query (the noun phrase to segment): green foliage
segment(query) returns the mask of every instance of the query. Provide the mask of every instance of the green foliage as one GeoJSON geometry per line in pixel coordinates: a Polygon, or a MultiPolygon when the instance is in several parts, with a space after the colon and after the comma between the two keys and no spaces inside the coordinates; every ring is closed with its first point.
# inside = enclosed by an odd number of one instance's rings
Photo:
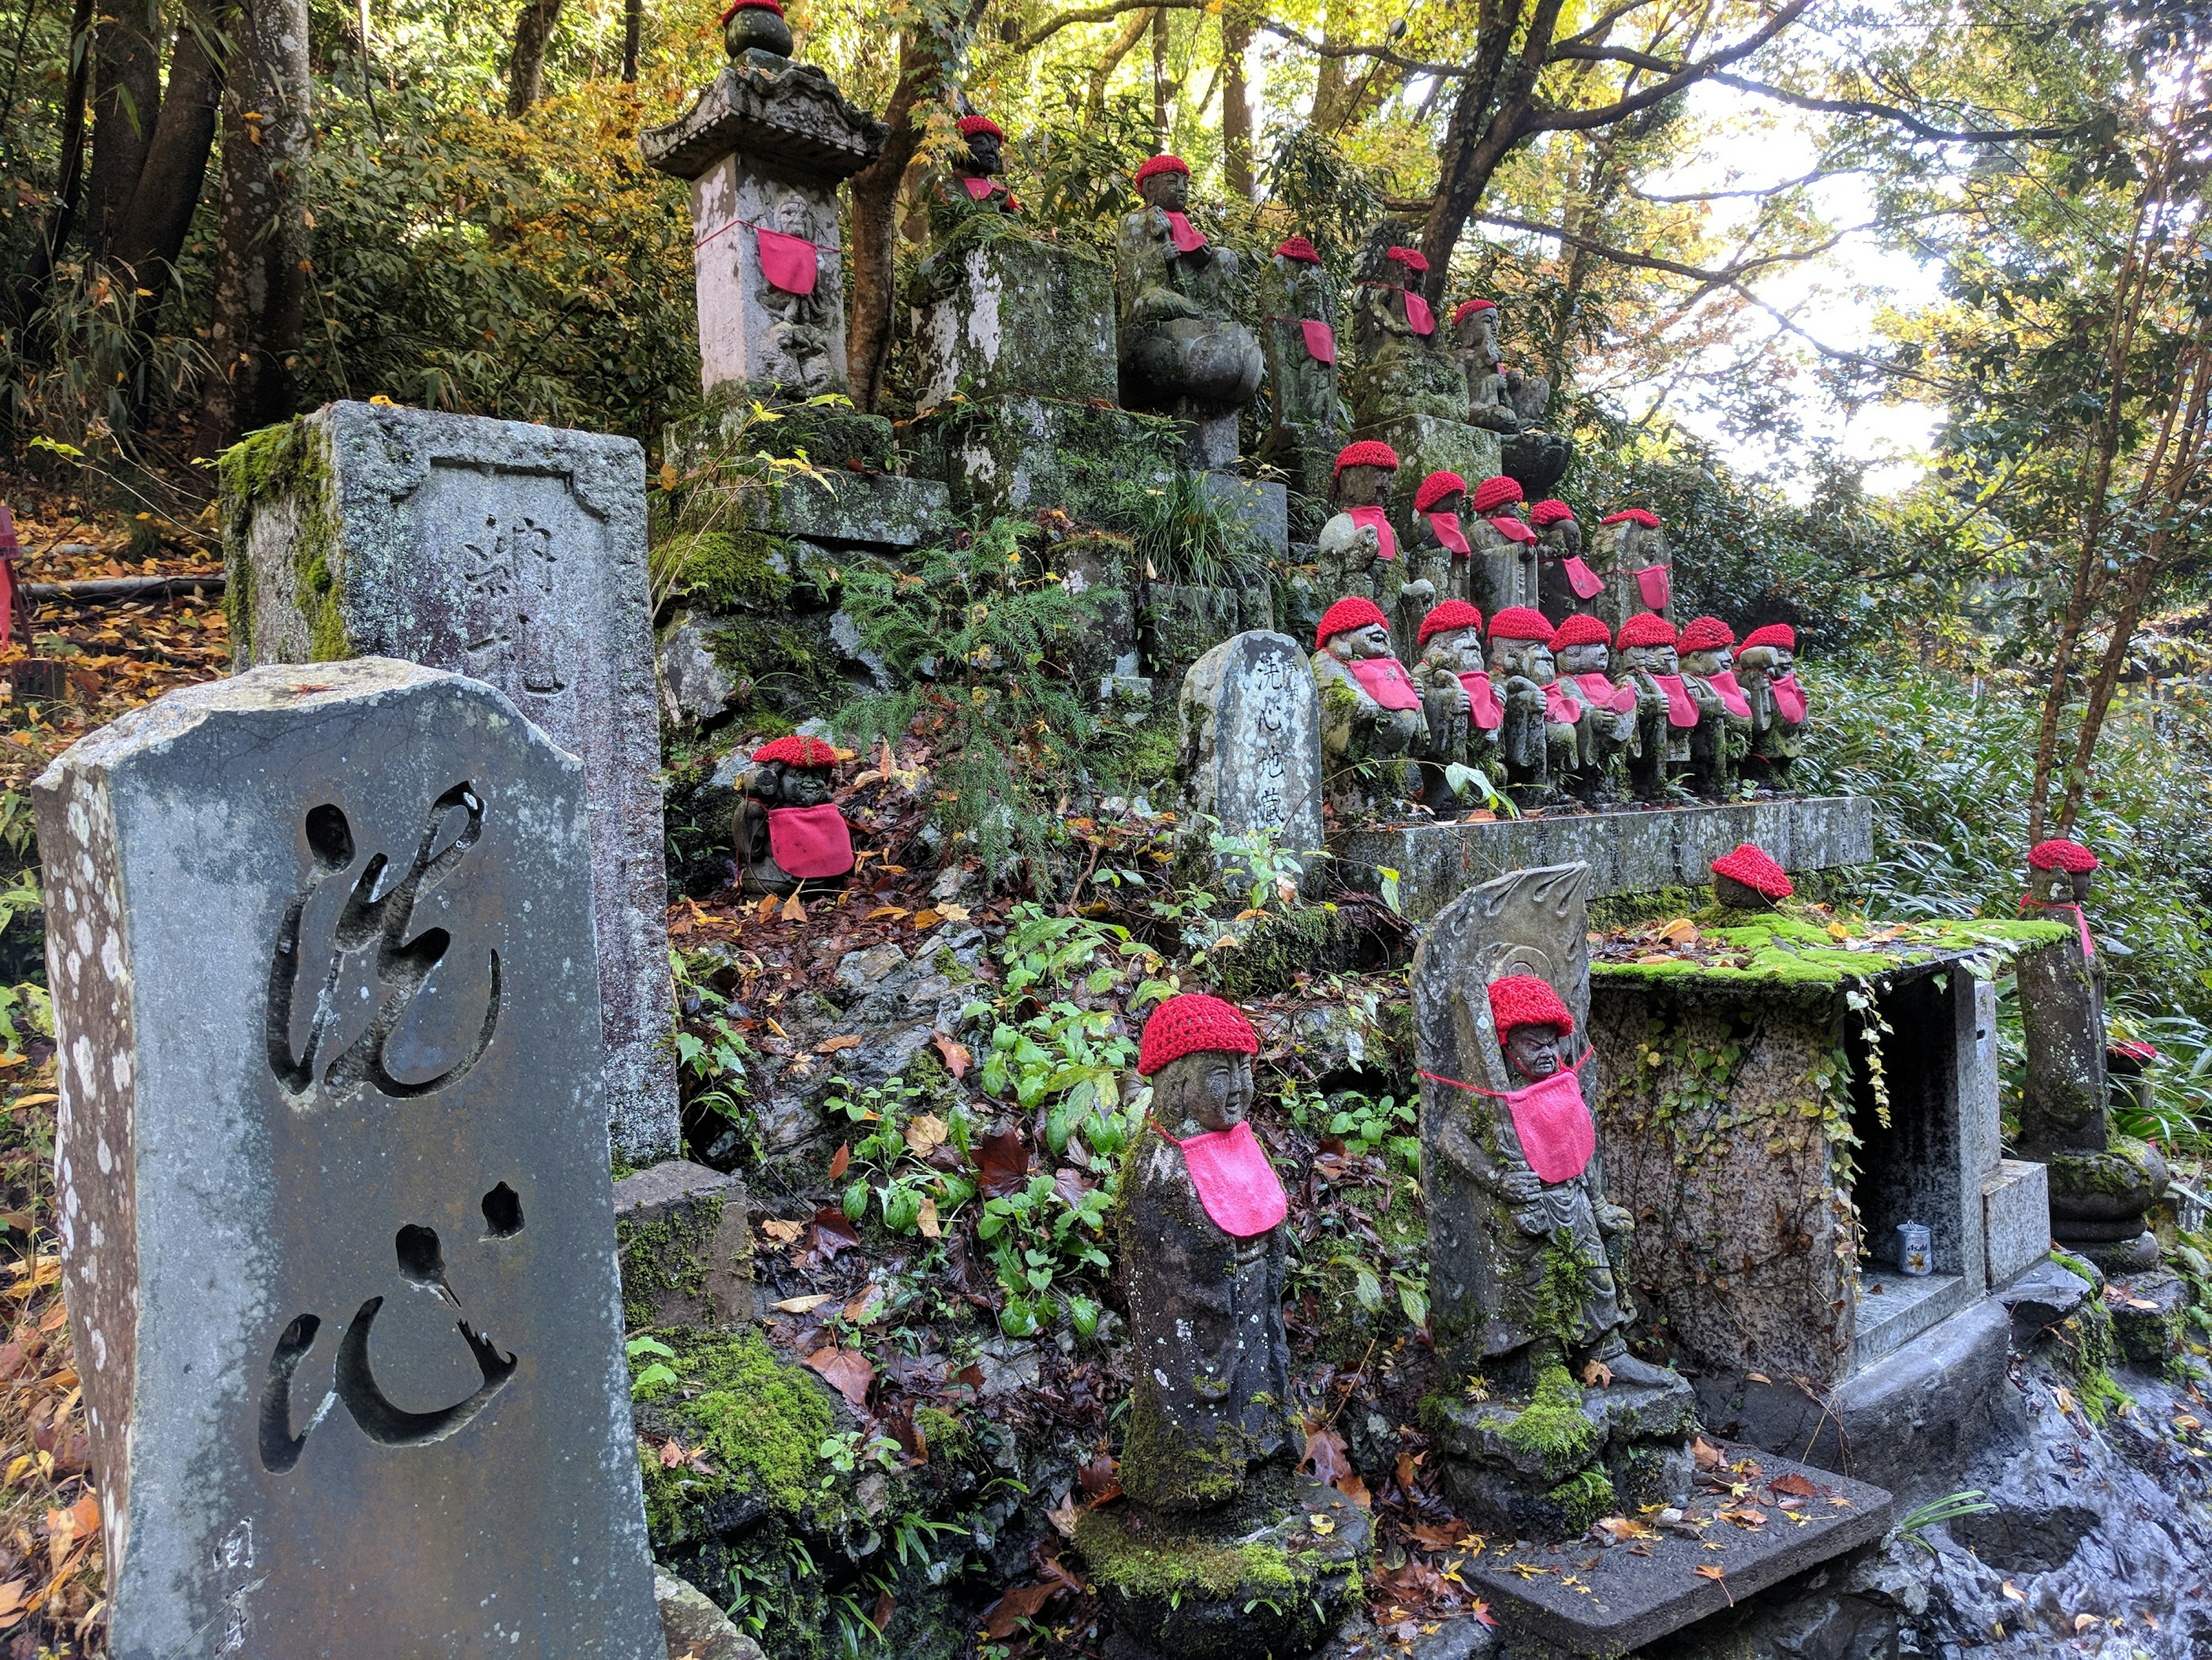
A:
{"type": "Polygon", "coordinates": [[[822,1107],[825,1116],[839,1112],[867,1132],[848,1145],[850,1161],[841,1204],[848,1219],[859,1224],[874,1208],[886,1230],[896,1235],[937,1237],[939,1222],[975,1195],[975,1183],[965,1175],[936,1170],[927,1162],[930,1149],[948,1143],[966,1158],[971,1150],[971,1128],[967,1111],[956,1102],[942,1119],[911,1109],[930,1093],[895,1074],[881,1085],[856,1090],[848,1079],[839,1076],[822,1107]]]}
{"type": "Polygon", "coordinates": [[[1893,1530],[1895,1536],[1919,1545],[1933,1557],[1938,1554],[1923,1535],[1925,1529],[1978,1514],[1990,1513],[1998,1509],[1981,1490],[1964,1490],[1922,1504],[1900,1518],[1893,1530]]]}
{"type": "Polygon", "coordinates": [[[706,1334],[672,1329],[629,1343],[633,1395],[640,1403],[678,1414],[702,1445],[718,1476],[740,1492],[757,1493],[786,1513],[806,1509],[820,1489],[823,1462],[819,1450],[836,1426],[835,1414],[823,1387],[796,1364],[777,1358],[758,1331],[706,1334]]]}
{"type": "Polygon", "coordinates": [[[1063,1279],[1085,1268],[1104,1273],[1111,1264],[1098,1242],[1114,1194],[1107,1185],[1091,1188],[1074,1198],[1061,1190],[1053,1176],[1039,1172],[1020,1191],[987,1199],[977,1229],[979,1237],[990,1245],[993,1269],[1007,1297],[999,1321],[1009,1336],[1034,1336],[1054,1327],[1063,1302],[1071,1327],[1079,1337],[1096,1330],[1100,1308],[1089,1295],[1067,1290],[1063,1279]]]}
{"type": "Polygon", "coordinates": [[[1252,587],[1267,581],[1266,562],[1252,543],[1243,517],[1210,494],[1200,475],[1178,470],[1164,484],[1148,489],[1133,529],[1136,552],[1150,579],[1164,583],[1221,587],[1252,587]]]}

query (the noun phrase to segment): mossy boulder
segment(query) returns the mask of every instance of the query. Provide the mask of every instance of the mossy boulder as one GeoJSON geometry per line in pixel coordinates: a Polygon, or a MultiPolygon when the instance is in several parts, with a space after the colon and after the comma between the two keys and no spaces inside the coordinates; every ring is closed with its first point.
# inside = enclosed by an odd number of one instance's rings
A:
{"type": "Polygon", "coordinates": [[[2118,1224],[2137,1222],[2165,1194],[2171,1177],[2158,1151],[2139,1139],[2114,1134],[2102,1150],[2060,1149],[2047,1155],[2051,1213],[2056,1219],[2118,1224]]]}

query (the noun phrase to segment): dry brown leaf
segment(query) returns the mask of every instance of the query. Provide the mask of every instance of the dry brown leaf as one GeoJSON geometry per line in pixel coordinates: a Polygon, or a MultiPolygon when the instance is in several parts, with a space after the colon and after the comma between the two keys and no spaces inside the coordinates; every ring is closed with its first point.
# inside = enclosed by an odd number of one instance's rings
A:
{"type": "Polygon", "coordinates": [[[806,1363],[841,1393],[856,1410],[865,1410],[866,1400],[872,1381],[872,1365],[865,1355],[855,1350],[832,1347],[821,1349],[807,1358],[806,1363]]]}
{"type": "Polygon", "coordinates": [[[781,914],[784,920],[793,921],[805,921],[807,916],[806,908],[795,892],[781,906],[781,914]]]}
{"type": "Polygon", "coordinates": [[[1790,1472],[1776,1478],[1768,1484],[1771,1493],[1798,1498],[1808,1498],[1816,1495],[1818,1489],[1814,1484],[1800,1474],[1790,1472]]]}
{"type": "Polygon", "coordinates": [[[924,1238],[937,1239],[943,1236],[935,1197],[924,1197],[916,1218],[916,1229],[924,1238]]]}
{"type": "Polygon", "coordinates": [[[851,1153],[850,1145],[847,1143],[840,1146],[833,1156],[829,1171],[829,1179],[833,1182],[842,1180],[849,1166],[851,1153]]]}
{"type": "Polygon", "coordinates": [[[836,1054],[858,1048],[863,1040],[858,1034],[846,1034],[826,1039],[816,1046],[815,1053],[825,1055],[836,1054]]]}
{"type": "Polygon", "coordinates": [[[777,1310],[795,1314],[805,1314],[834,1300],[830,1294],[817,1294],[792,1298],[771,1304],[777,1310]]]}
{"type": "Polygon", "coordinates": [[[926,930],[934,927],[942,918],[942,913],[934,908],[926,908],[914,915],[913,925],[918,930],[926,930]]]}
{"type": "Polygon", "coordinates": [[[1583,1369],[1582,1378],[1584,1386],[1600,1389],[1609,1388],[1613,1377],[1612,1370],[1601,1360],[1591,1359],[1583,1369]]]}
{"type": "Polygon", "coordinates": [[[961,1079],[972,1061],[970,1052],[962,1044],[942,1032],[933,1036],[933,1043],[939,1051],[950,1074],[956,1081],[961,1079]]]}
{"type": "Polygon", "coordinates": [[[1063,1496],[1059,1504],[1047,1511],[1047,1519],[1063,1537],[1072,1539],[1078,1515],[1072,1493],[1063,1496]]]}
{"type": "Polygon", "coordinates": [[[763,1219],[760,1225],[763,1232],[772,1241],[779,1244],[788,1244],[797,1240],[804,1231],[805,1224],[769,1218],[763,1219]]]}
{"type": "Polygon", "coordinates": [[[1338,1478],[1334,1485],[1337,1490],[1363,1509],[1371,1510],[1374,1506],[1372,1498],[1363,1479],[1356,1474],[1347,1472],[1338,1478]]]}
{"type": "Polygon", "coordinates": [[[1725,1462],[1724,1456],[1718,1448],[1699,1436],[1694,1438],[1692,1450],[1694,1461],[1698,1469],[1711,1471],[1722,1468],[1725,1462]]]}
{"type": "Polygon", "coordinates": [[[902,1132],[905,1145],[917,1156],[926,1158],[933,1149],[945,1141],[949,1131],[945,1121],[931,1114],[922,1114],[911,1120],[902,1132]]]}
{"type": "Polygon", "coordinates": [[[990,1612],[984,1627],[986,1635],[994,1642],[1002,1642],[1012,1636],[1023,1620],[1034,1616],[1061,1587],[1049,1583],[1008,1590],[990,1612]]]}
{"type": "Polygon", "coordinates": [[[1671,944],[1686,944],[1698,939],[1698,931],[1693,923],[1686,917],[1671,920],[1661,930],[1657,937],[1671,944]]]}
{"type": "Polygon", "coordinates": [[[2002,1584],[2001,1593],[2007,1599],[2023,1603],[2027,1600],[2026,1596],[2011,1580],[2006,1579],[2002,1584]]]}
{"type": "Polygon", "coordinates": [[[1629,1541],[1656,1540],[1660,1535],[1656,1527],[1642,1521],[1625,1517],[1610,1517],[1600,1519],[1594,1526],[1618,1543],[1629,1541]]]}

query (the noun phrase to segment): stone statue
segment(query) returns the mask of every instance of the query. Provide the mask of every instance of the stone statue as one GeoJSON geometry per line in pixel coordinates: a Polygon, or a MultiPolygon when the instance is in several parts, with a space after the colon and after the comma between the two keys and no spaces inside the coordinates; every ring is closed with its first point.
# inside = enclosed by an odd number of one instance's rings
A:
{"type": "Polygon", "coordinates": [[[1646,611],[1666,616],[1671,601],[1671,567],[1663,532],[1657,516],[1644,508],[1632,508],[1607,516],[1601,523],[1593,542],[1591,565],[1604,585],[1602,593],[1593,597],[1592,608],[1616,633],[1627,619],[1646,611]]]}
{"type": "Polygon", "coordinates": [[[1594,616],[1579,612],[1568,616],[1557,628],[1549,642],[1560,684],[1580,708],[1569,787],[1586,803],[1612,794],[1618,759],[1632,748],[1637,737],[1638,699],[1634,686],[1616,684],[1610,678],[1610,636],[1603,623],[1594,616]]]}
{"type": "Polygon", "coordinates": [[[1308,238],[1292,235],[1276,247],[1261,279],[1265,316],[1262,339],[1266,350],[1273,421],[1262,456],[1285,469],[1297,492],[1312,501],[1326,500],[1333,475],[1332,460],[1342,444],[1348,420],[1338,389],[1337,295],[1319,255],[1308,238]]]}
{"type": "Polygon", "coordinates": [[[1628,618],[1621,626],[1616,639],[1625,660],[1626,679],[1635,689],[1638,701],[1638,732],[1627,763],[1637,799],[1652,802],[1664,798],[1673,780],[1688,769],[1692,757],[1691,736],[1698,725],[1698,710],[1680,676],[1675,628],[1656,611],[1642,611],[1628,618]]]}
{"type": "Polygon", "coordinates": [[[1752,727],[1751,705],[1732,672],[1735,632],[1717,618],[1708,616],[1694,618],[1680,633],[1680,658],[1684,683],[1698,710],[1698,723],[1692,737],[1690,773],[1692,788],[1700,795],[1716,800],[1728,796],[1747,751],[1752,727]]]}
{"type": "Polygon", "coordinates": [[[1556,623],[1575,614],[1595,614],[1594,602],[1604,590],[1604,582],[1583,559],[1583,534],[1568,504],[1553,497],[1533,503],[1528,517],[1540,541],[1539,608],[1556,623]]]}
{"type": "Polygon", "coordinates": [[[1465,599],[1468,597],[1473,548],[1460,515],[1467,491],[1465,482],[1456,472],[1437,470],[1423,478],[1414,496],[1414,532],[1406,561],[1407,577],[1430,583],[1433,594],[1443,599],[1465,599]]]}
{"type": "Polygon", "coordinates": [[[1756,845],[1744,842],[1729,853],[1711,861],[1715,903],[1723,909],[1761,912],[1774,909],[1780,900],[1794,895],[1794,884],[1778,864],[1756,845]]]}
{"type": "Polygon", "coordinates": [[[778,0],[741,0],[726,13],[723,27],[726,51],[732,59],[740,59],[755,52],[775,60],[789,60],[795,40],[778,0]]]}
{"type": "Polygon", "coordinates": [[[1417,639],[1421,655],[1413,672],[1428,721],[1430,760],[1424,765],[1423,800],[1443,817],[1456,812],[1459,805],[1443,769],[1452,762],[1481,769],[1497,786],[1498,741],[1504,710],[1485,660],[1482,613],[1465,600],[1452,599],[1435,607],[1422,622],[1417,639]]]}
{"type": "Polygon", "coordinates": [[[1437,916],[1415,953],[1413,984],[1418,1061],[1422,1075],[1422,1183],[1430,1229],[1431,1326],[1440,1364],[1438,1444],[1446,1456],[1445,1486],[1462,1517],[1477,1527],[1571,1536],[1600,1516],[1678,1499],[1692,1479],[1686,1450],[1695,1402],[1684,1379],[1628,1354],[1625,1337],[1633,1313],[1623,1279],[1632,1219],[1607,1201],[1582,1073],[1592,1053],[1575,1037],[1588,1012],[1588,866],[1581,864],[1515,872],[1471,889],[1437,916]]]}
{"type": "Polygon", "coordinates": [[[1392,654],[1387,617],[1372,600],[1357,596],[1339,599],[1327,611],[1316,630],[1316,650],[1311,660],[1322,704],[1322,743],[1328,798],[1340,822],[1397,815],[1407,796],[1406,765],[1424,747],[1428,725],[1421,694],[1400,661],[1392,654]]]}
{"type": "Polygon", "coordinates": [[[1473,503],[1479,518],[1468,529],[1474,549],[1469,599],[1493,612],[1516,607],[1535,608],[1540,593],[1538,541],[1535,533],[1516,510],[1524,498],[1521,485],[1503,475],[1485,478],[1474,491],[1473,503]]]}
{"type": "Polygon", "coordinates": [[[1316,545],[1316,582],[1322,593],[1370,599],[1389,617],[1395,631],[1411,640],[1419,617],[1436,594],[1431,581],[1410,574],[1389,513],[1388,497],[1399,461],[1391,447],[1374,440],[1347,445],[1336,458],[1330,503],[1339,510],[1323,525],[1316,545]]]}
{"type": "Polygon", "coordinates": [[[2020,1155],[2047,1164],[2052,1235],[2069,1250],[2088,1257],[2109,1273],[2124,1273],[2158,1266],[2156,1238],[2145,1229],[2143,1216],[2166,1192],[2171,1177],[2159,1152],[2146,1142],[2115,1132],[2110,1116],[2109,1042],[2105,1016],[2103,966],[2083,910],[2099,862],[2090,849],[2069,840],[2047,840],[2030,849],[2029,883],[2021,907],[2071,924],[2071,938],[2021,953],[2014,964],[2028,1057],[2021,1111],[2020,1155]]]}
{"type": "Polygon", "coordinates": [[[1155,155],[1139,167],[1134,183],[1146,204],[1122,219],[1116,239],[1116,282],[1119,296],[1119,348],[1124,407],[1171,415],[1182,421],[1189,435],[1188,459],[1195,471],[1224,468],[1237,458],[1237,412],[1256,392],[1266,364],[1258,341],[1232,315],[1237,258],[1232,250],[1214,247],[1188,218],[1189,169],[1179,157],[1155,155]]]}
{"type": "Polygon", "coordinates": [[[1429,304],[1415,287],[1415,279],[1427,272],[1427,260],[1417,249],[1391,245],[1370,263],[1354,308],[1358,366],[1348,379],[1358,428],[1363,429],[1418,416],[1463,423],[1468,414],[1465,380],[1440,334],[1429,304]]]}
{"type": "Polygon", "coordinates": [[[1522,423],[1513,406],[1505,375],[1501,369],[1500,314],[1493,301],[1474,297],[1464,302],[1454,312],[1453,323],[1457,358],[1467,387],[1467,411],[1463,418],[1470,423],[1503,435],[1520,432],[1522,423]]]}
{"type": "Polygon", "coordinates": [[[1576,762],[1581,706],[1559,682],[1550,645],[1553,627],[1532,608],[1515,606],[1493,616],[1490,629],[1490,672],[1504,709],[1498,745],[1508,781],[1517,790],[1541,799],[1563,787],[1576,762]]]}
{"type": "Polygon", "coordinates": [[[933,178],[926,193],[929,221],[935,240],[940,246],[967,221],[979,214],[1014,217],[1020,210],[1008,187],[996,177],[1003,169],[1004,130],[987,117],[973,113],[958,120],[957,130],[965,141],[966,149],[954,159],[951,172],[933,178]]]}
{"type": "Polygon", "coordinates": [[[789,895],[805,883],[813,892],[841,890],[855,863],[848,825],[832,799],[836,751],[819,739],[793,735],[772,741],[753,752],[753,767],[741,778],[741,795],[733,816],[732,834],[741,892],[789,895]]]}
{"type": "Polygon", "coordinates": [[[1794,672],[1796,635],[1791,625],[1774,623],[1753,630],[1735,653],[1733,666],[1743,684],[1749,708],[1750,736],[1745,772],[1756,781],[1786,788],[1791,762],[1801,753],[1808,701],[1794,672]]]}

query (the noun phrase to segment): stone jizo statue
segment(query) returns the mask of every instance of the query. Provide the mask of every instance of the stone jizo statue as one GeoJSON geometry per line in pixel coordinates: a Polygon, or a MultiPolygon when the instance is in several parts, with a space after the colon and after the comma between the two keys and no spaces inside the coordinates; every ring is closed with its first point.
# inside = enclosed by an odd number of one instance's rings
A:
{"type": "Polygon", "coordinates": [[[1531,607],[1511,607],[1492,617],[1490,629],[1490,675],[1498,686],[1504,714],[1498,743],[1509,783],[1540,794],[1563,787],[1576,762],[1581,706],[1559,683],[1550,647],[1553,627],[1531,607]]]}
{"type": "Polygon", "coordinates": [[[1007,186],[997,177],[1003,171],[1004,131],[990,118],[973,113],[959,119],[957,129],[965,142],[965,150],[954,159],[951,173],[934,179],[930,198],[932,227],[939,240],[968,218],[979,212],[1016,216],[1020,209],[1007,186]]]}
{"type": "Polygon", "coordinates": [[[1345,447],[1335,459],[1330,504],[1338,510],[1323,526],[1317,542],[1316,582],[1323,593],[1370,599],[1388,615],[1407,604],[1425,605],[1433,597],[1434,588],[1425,579],[1411,579],[1389,512],[1389,499],[1399,459],[1391,447],[1378,441],[1364,441],[1345,447]]]}
{"type": "Polygon", "coordinates": [[[1270,386],[1278,434],[1314,438],[1341,429],[1346,419],[1337,388],[1339,355],[1336,335],[1337,299],[1333,283],[1310,239],[1291,235],[1276,247],[1263,277],[1268,327],[1266,331],[1270,386]]]}
{"type": "Polygon", "coordinates": [[[1735,652],[1732,666],[1743,686],[1750,710],[1750,736],[1747,773],[1777,787],[1786,787],[1791,762],[1802,752],[1802,734],[1807,720],[1808,700],[1794,673],[1796,635],[1791,625],[1774,623],[1753,630],[1735,652]]]}
{"type": "Polygon", "coordinates": [[[1540,596],[1538,538],[1517,510],[1523,499],[1523,490],[1516,480],[1501,475],[1481,480],[1471,497],[1478,519],[1468,529],[1474,550],[1469,599],[1493,611],[1518,607],[1535,608],[1540,596]]]}
{"type": "Polygon", "coordinates": [[[1642,611],[1626,619],[1616,636],[1624,660],[1626,682],[1635,689],[1638,700],[1638,734],[1627,763],[1637,798],[1648,801],[1662,799],[1672,779],[1687,769],[1692,759],[1692,736],[1698,724],[1698,707],[1680,678],[1677,629],[1656,611],[1642,611]]]}
{"type": "Polygon", "coordinates": [[[1724,909],[1759,912],[1773,909],[1780,900],[1793,896],[1795,885],[1779,864],[1754,844],[1744,842],[1729,853],[1711,861],[1715,902],[1724,909]]]}
{"type": "Polygon", "coordinates": [[[1671,601],[1671,560],[1660,519],[1647,509],[1634,507],[1601,519],[1593,540],[1590,565],[1605,587],[1601,593],[1593,597],[1593,609],[1616,630],[1629,618],[1644,611],[1667,615],[1671,601]]]}
{"type": "Polygon", "coordinates": [[[1452,762],[1480,769],[1494,778],[1504,709],[1485,661],[1482,613],[1466,601],[1454,599],[1437,605],[1424,618],[1417,635],[1421,655],[1413,672],[1428,721],[1430,762],[1424,767],[1424,801],[1442,816],[1456,811],[1458,804],[1443,772],[1452,762]]]}
{"type": "Polygon", "coordinates": [[[1423,253],[1406,246],[1389,246],[1370,264],[1355,305],[1355,330],[1359,366],[1351,379],[1357,426],[1365,429],[1414,416],[1461,423],[1468,412],[1465,381],[1417,282],[1430,268],[1423,253]]]}
{"type": "Polygon", "coordinates": [[[1474,550],[1460,514],[1468,493],[1464,479],[1456,472],[1440,469],[1424,477],[1414,495],[1414,539],[1407,557],[1407,575],[1429,582],[1435,595],[1446,599],[1464,599],[1468,597],[1474,550]]]}
{"type": "Polygon", "coordinates": [[[1752,727],[1751,705],[1732,672],[1735,632],[1717,618],[1707,616],[1695,618],[1683,629],[1678,648],[1684,683],[1698,710],[1698,723],[1692,739],[1691,785],[1698,794],[1716,800],[1729,794],[1747,751],[1752,727]]]}
{"type": "Polygon", "coordinates": [[[1610,794],[1618,759],[1633,745],[1637,736],[1638,696],[1633,686],[1617,684],[1609,676],[1611,636],[1601,621],[1585,612],[1568,616],[1553,632],[1550,643],[1560,685],[1581,709],[1569,787],[1585,801],[1610,794]]]}
{"type": "Polygon", "coordinates": [[[1387,617],[1373,601],[1357,596],[1339,599],[1325,614],[1316,631],[1317,648],[1311,660],[1322,704],[1322,751],[1330,800],[1340,820],[1394,814],[1406,800],[1406,763],[1425,748],[1428,724],[1420,690],[1392,651],[1387,617]]]}
{"type": "Polygon", "coordinates": [[[1531,505],[1528,518],[1538,537],[1540,562],[1539,608],[1557,623],[1577,613],[1595,614],[1594,602],[1604,591],[1604,582],[1583,559],[1583,532],[1567,502],[1551,497],[1531,505]]]}
{"type": "Polygon", "coordinates": [[[1468,390],[1467,410],[1463,417],[1470,424],[1502,434],[1516,434],[1522,424],[1514,408],[1505,374],[1501,370],[1500,313],[1493,301],[1476,297],[1465,301],[1453,313],[1455,352],[1468,390]]]}
{"type": "Polygon", "coordinates": [[[841,889],[855,864],[848,826],[832,799],[836,755],[830,745],[812,737],[793,735],[772,741],[755,751],[733,818],[733,841],[742,891],[788,895],[806,883],[817,892],[841,889]]]}

